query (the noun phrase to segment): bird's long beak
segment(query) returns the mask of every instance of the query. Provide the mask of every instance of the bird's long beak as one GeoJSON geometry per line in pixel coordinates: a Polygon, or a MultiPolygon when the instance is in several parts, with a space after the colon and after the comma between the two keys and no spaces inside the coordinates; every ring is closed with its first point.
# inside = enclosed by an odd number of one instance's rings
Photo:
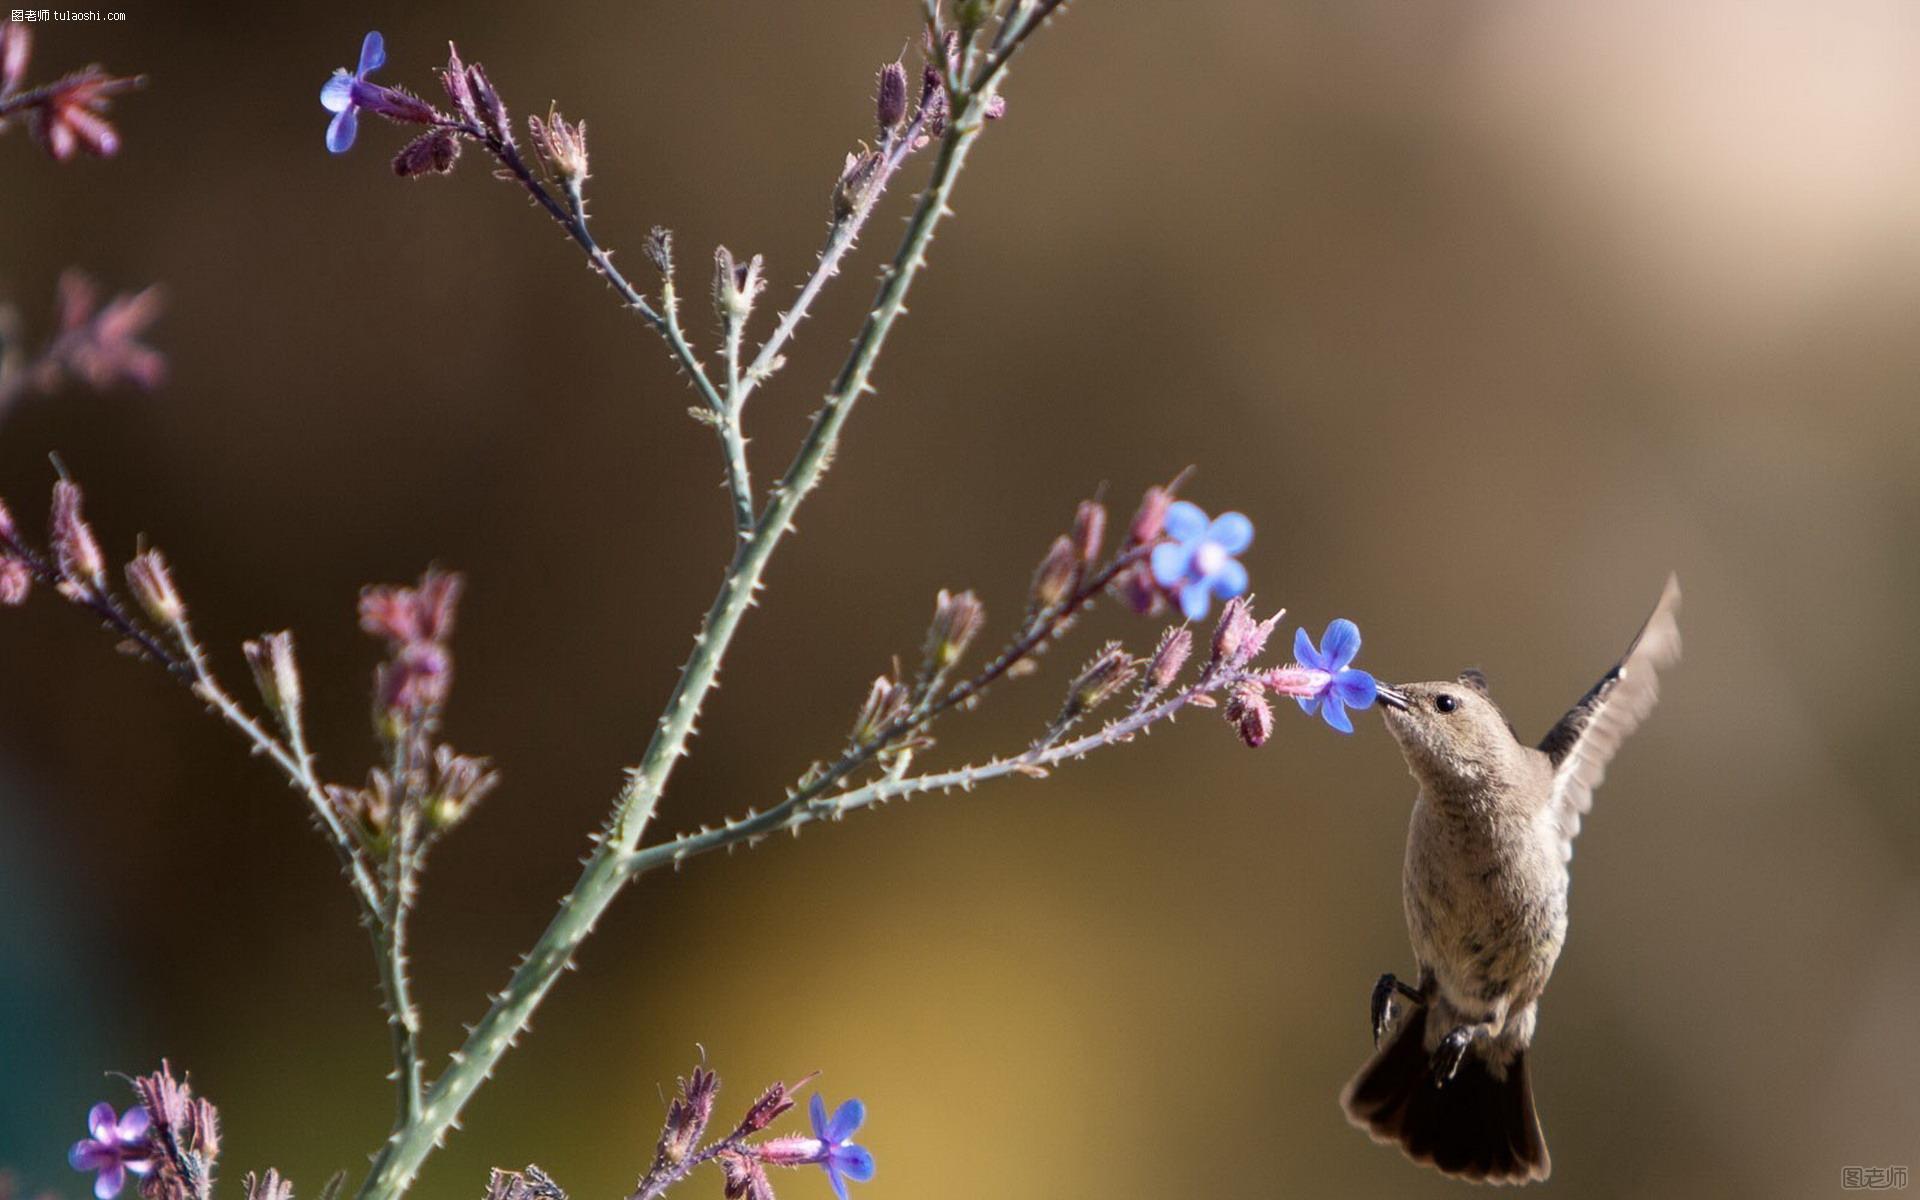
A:
{"type": "Polygon", "coordinates": [[[1408,699],[1404,693],[1392,687],[1382,684],[1377,687],[1377,697],[1380,703],[1397,710],[1405,711],[1408,707],[1408,699]]]}

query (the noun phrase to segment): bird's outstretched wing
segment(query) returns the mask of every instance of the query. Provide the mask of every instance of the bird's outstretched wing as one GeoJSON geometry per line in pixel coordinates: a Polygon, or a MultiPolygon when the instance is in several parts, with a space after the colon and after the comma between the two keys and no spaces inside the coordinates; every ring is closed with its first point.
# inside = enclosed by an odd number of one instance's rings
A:
{"type": "Polygon", "coordinates": [[[1620,744],[1652,710],[1658,697],[1658,672],[1678,662],[1681,646],[1677,616],[1681,598],[1677,576],[1670,575],[1657,605],[1621,660],[1555,725],[1539,745],[1555,768],[1549,806],[1560,831],[1563,859],[1571,859],[1572,844],[1608,764],[1620,744]]]}

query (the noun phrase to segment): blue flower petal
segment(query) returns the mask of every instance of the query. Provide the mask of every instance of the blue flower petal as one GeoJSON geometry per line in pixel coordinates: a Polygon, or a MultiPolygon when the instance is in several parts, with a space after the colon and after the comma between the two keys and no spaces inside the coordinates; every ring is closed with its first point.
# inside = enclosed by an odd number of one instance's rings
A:
{"type": "Polygon", "coordinates": [[[1342,733],[1349,734],[1353,733],[1353,726],[1338,695],[1328,695],[1322,710],[1322,715],[1328,725],[1342,733]]]}
{"type": "Polygon", "coordinates": [[[125,1169],[117,1158],[99,1171],[95,1181],[94,1193],[99,1200],[113,1200],[124,1187],[126,1175],[125,1169]]]}
{"type": "Polygon", "coordinates": [[[1302,710],[1310,716],[1316,712],[1321,702],[1321,697],[1316,695],[1309,697],[1296,697],[1297,702],[1302,710]]]}
{"type": "Polygon", "coordinates": [[[386,59],[383,36],[377,31],[371,31],[364,37],[356,75],[364,77],[384,65],[386,59]]]}
{"type": "Polygon", "coordinates": [[[1321,657],[1307,631],[1303,628],[1297,628],[1294,642],[1294,659],[1300,666],[1318,669],[1324,669],[1321,664],[1321,657]]]}
{"type": "Polygon", "coordinates": [[[1208,520],[1203,510],[1191,502],[1182,500],[1172,503],[1165,514],[1163,529],[1168,536],[1180,542],[1187,542],[1198,538],[1208,529],[1208,520]]]}
{"type": "Polygon", "coordinates": [[[1250,518],[1238,512],[1228,512],[1216,517],[1208,529],[1207,536],[1209,540],[1219,545],[1230,554],[1239,554],[1248,548],[1253,540],[1254,528],[1250,518]]]}
{"type": "Polygon", "coordinates": [[[839,1200],[849,1200],[845,1179],[834,1163],[830,1160],[825,1164],[829,1180],[839,1200]]]}
{"type": "Polygon", "coordinates": [[[857,1099],[849,1099],[840,1106],[833,1116],[823,1140],[839,1143],[844,1142],[864,1123],[865,1112],[863,1103],[857,1099]]]}
{"type": "Polygon", "coordinates": [[[1164,542],[1154,547],[1150,561],[1153,577],[1162,587],[1173,587],[1186,577],[1191,564],[1192,550],[1187,546],[1173,542],[1164,542]]]}
{"type": "Polygon", "coordinates": [[[1228,559],[1207,581],[1213,595],[1222,600],[1231,599],[1245,592],[1249,581],[1246,568],[1236,560],[1228,559]]]}
{"type": "Polygon", "coordinates": [[[815,1137],[821,1140],[829,1140],[827,1132],[828,1120],[826,1108],[824,1100],[818,1092],[810,1098],[809,1113],[815,1137]]]}
{"type": "Polygon", "coordinates": [[[1210,609],[1210,591],[1205,581],[1193,581],[1180,588],[1179,596],[1181,609],[1188,620],[1197,621],[1205,619],[1210,609]]]}
{"type": "Polygon", "coordinates": [[[68,1160],[71,1168],[77,1171],[86,1172],[100,1170],[114,1159],[112,1154],[96,1140],[84,1139],[74,1143],[69,1151],[68,1160]]]}
{"type": "Polygon", "coordinates": [[[1349,668],[1336,674],[1331,685],[1331,694],[1345,705],[1359,709],[1369,708],[1377,699],[1377,683],[1370,673],[1359,669],[1349,668]]]}
{"type": "Polygon", "coordinates": [[[864,1147],[856,1145],[847,1145],[839,1149],[835,1154],[836,1165],[846,1178],[856,1182],[866,1182],[871,1180],[875,1173],[875,1162],[871,1153],[864,1147]]]}
{"type": "Polygon", "coordinates": [[[117,1135],[117,1116],[113,1107],[104,1101],[96,1104],[89,1110],[87,1121],[89,1131],[95,1140],[110,1146],[116,1143],[117,1135]]]}
{"type": "Polygon", "coordinates": [[[336,114],[329,125],[326,137],[326,144],[329,151],[336,154],[344,153],[351,148],[357,134],[357,108],[347,107],[336,114]]]}
{"type": "Polygon", "coordinates": [[[351,103],[353,79],[344,69],[339,69],[324,83],[320,93],[320,102],[327,111],[337,113],[344,111],[351,103]]]}
{"type": "Polygon", "coordinates": [[[1322,668],[1336,673],[1347,667],[1357,655],[1361,646],[1361,638],[1357,625],[1349,619],[1339,618],[1330,623],[1321,641],[1321,652],[1324,660],[1322,668]]]}

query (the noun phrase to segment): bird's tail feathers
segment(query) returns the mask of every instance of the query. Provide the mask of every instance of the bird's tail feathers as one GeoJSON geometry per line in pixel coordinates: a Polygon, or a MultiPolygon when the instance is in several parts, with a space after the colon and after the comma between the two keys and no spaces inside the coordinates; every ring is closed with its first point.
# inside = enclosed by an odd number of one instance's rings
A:
{"type": "Polygon", "coordinates": [[[1471,1050],[1451,1079],[1437,1084],[1426,1045],[1427,1006],[1415,1005],[1342,1092],[1341,1102],[1349,1121],[1380,1142],[1398,1145],[1413,1162],[1432,1165],[1446,1175],[1478,1182],[1520,1184],[1547,1179],[1551,1165],[1535,1111],[1524,1049],[1513,1056],[1502,1072],[1471,1050]]]}

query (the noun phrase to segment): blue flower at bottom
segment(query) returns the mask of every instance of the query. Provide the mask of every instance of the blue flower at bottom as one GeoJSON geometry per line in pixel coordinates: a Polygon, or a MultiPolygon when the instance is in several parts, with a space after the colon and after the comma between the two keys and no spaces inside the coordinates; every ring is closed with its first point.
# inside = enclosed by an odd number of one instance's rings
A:
{"type": "Polygon", "coordinates": [[[1206,618],[1212,599],[1228,600],[1243,593],[1248,585],[1248,572],[1235,556],[1247,550],[1255,531],[1251,520],[1239,512],[1227,512],[1210,521],[1203,509],[1188,501],[1176,501],[1166,511],[1163,529],[1169,540],[1153,548],[1150,563],[1154,580],[1162,587],[1177,594],[1182,611],[1189,620],[1198,621],[1206,618]]]}
{"type": "Polygon", "coordinates": [[[386,62],[383,37],[377,30],[365,34],[356,71],[349,73],[343,68],[337,69],[322,87],[320,99],[323,107],[335,115],[329,125],[326,137],[327,149],[337,155],[351,148],[357,134],[358,110],[364,100],[367,77],[386,62]]]}
{"type": "Polygon", "coordinates": [[[1318,710],[1329,725],[1342,733],[1352,733],[1353,726],[1345,711],[1348,707],[1363,709],[1372,705],[1377,697],[1378,687],[1373,675],[1350,666],[1361,646],[1360,632],[1355,622],[1342,618],[1329,624],[1317,649],[1305,628],[1297,629],[1294,651],[1296,661],[1302,666],[1327,673],[1328,678],[1315,695],[1297,697],[1301,707],[1310,714],[1318,710]]]}
{"type": "Polygon", "coordinates": [[[846,1181],[867,1182],[875,1176],[875,1163],[872,1154],[865,1148],[848,1141],[864,1121],[864,1105],[857,1099],[848,1099],[829,1118],[825,1100],[816,1092],[811,1099],[809,1112],[815,1136],[823,1143],[822,1164],[839,1199],[848,1200],[846,1181]]]}

